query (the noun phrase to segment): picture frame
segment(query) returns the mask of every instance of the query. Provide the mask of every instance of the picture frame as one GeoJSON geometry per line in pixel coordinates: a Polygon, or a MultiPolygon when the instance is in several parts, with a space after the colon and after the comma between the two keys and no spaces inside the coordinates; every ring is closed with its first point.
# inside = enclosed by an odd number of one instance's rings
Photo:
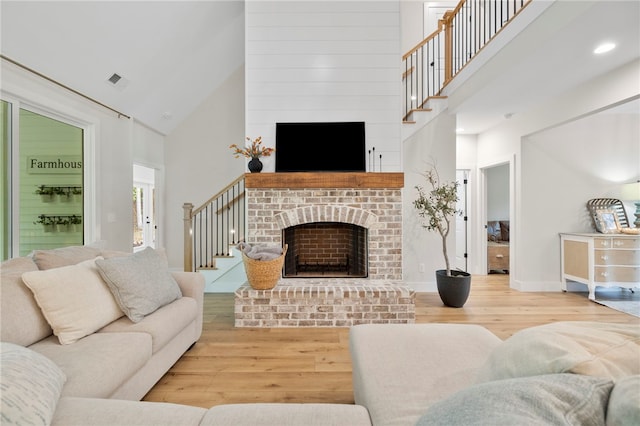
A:
{"type": "Polygon", "coordinates": [[[617,215],[613,210],[598,210],[596,214],[595,222],[598,232],[603,233],[616,233],[620,231],[620,226],[617,215]]]}

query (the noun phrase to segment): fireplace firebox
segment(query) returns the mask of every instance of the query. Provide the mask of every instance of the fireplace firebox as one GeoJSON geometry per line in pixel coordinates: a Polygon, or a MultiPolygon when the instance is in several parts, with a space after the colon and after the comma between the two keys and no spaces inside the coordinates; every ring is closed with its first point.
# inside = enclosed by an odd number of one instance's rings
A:
{"type": "Polygon", "coordinates": [[[283,230],[283,239],[289,248],[284,263],[284,278],[303,277],[307,278],[318,277],[341,277],[362,278],[367,277],[367,229],[354,224],[334,222],[316,222],[293,226],[283,230]]]}

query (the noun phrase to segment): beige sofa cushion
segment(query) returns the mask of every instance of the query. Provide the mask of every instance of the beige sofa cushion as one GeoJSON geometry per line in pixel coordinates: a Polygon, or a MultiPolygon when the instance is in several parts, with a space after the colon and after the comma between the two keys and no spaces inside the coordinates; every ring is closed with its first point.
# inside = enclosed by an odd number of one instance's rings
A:
{"type": "Polygon", "coordinates": [[[189,297],[183,297],[169,304],[146,316],[142,321],[135,323],[125,316],[99,330],[100,333],[117,332],[117,333],[128,332],[144,332],[152,335],[153,346],[152,350],[154,354],[164,347],[168,342],[181,332],[190,324],[195,321],[199,311],[195,300],[189,297]]]}
{"type": "Polygon", "coordinates": [[[207,410],[203,408],[167,403],[130,401],[120,400],[71,397],[62,397],[59,402],[53,419],[52,426],[81,426],[90,425],[113,426],[117,425],[136,426],[198,426],[207,410]]]}
{"type": "Polygon", "coordinates": [[[119,318],[123,315],[107,286],[101,278],[95,265],[95,260],[91,259],[78,264],[40,271],[25,272],[22,276],[24,283],[31,289],[40,308],[61,344],[70,344],[92,333],[119,318]]]}
{"type": "Polygon", "coordinates": [[[478,377],[479,382],[519,377],[558,373],[572,373],[616,379],[640,373],[640,327],[635,324],[620,324],[593,322],[557,322],[521,330],[506,340],[493,352],[485,365],[479,370],[478,377]]]}
{"type": "Polygon", "coordinates": [[[253,404],[229,404],[216,406],[209,409],[201,422],[201,426],[216,426],[220,425],[237,426],[357,426],[371,426],[369,415],[366,408],[356,405],[343,404],[295,403],[257,403],[253,404]]]}
{"type": "Polygon", "coordinates": [[[100,273],[110,289],[122,311],[134,322],[139,322],[147,315],[181,297],[182,296],[179,286],[169,271],[164,260],[154,249],[149,247],[144,250],[125,257],[115,257],[108,259],[102,259],[95,261],[100,273]]]}
{"type": "Polygon", "coordinates": [[[355,403],[368,408],[373,425],[405,425],[414,424],[430,405],[473,383],[477,369],[486,361],[492,350],[500,344],[501,340],[485,328],[477,325],[447,324],[370,324],[351,327],[349,340],[353,369],[353,382],[355,403]]]}
{"type": "Polygon", "coordinates": [[[10,425],[34,425],[50,423],[57,405],[66,377],[60,368],[47,358],[27,348],[3,341],[0,345],[0,370],[1,386],[0,423],[10,425]]]}
{"type": "Polygon", "coordinates": [[[35,250],[32,254],[33,259],[40,270],[46,270],[65,266],[74,265],[83,261],[93,259],[100,255],[100,249],[88,246],[67,246],[69,247],[64,247],[46,250],[35,250]]]}
{"type": "Polygon", "coordinates": [[[144,366],[151,357],[151,336],[146,333],[94,333],[70,345],[60,345],[54,335],[29,347],[42,354],[54,362],[63,370],[67,377],[67,382],[62,391],[62,396],[78,396],[98,398],[107,398],[144,366]]]}
{"type": "Polygon", "coordinates": [[[0,340],[17,344],[23,346],[28,346],[51,335],[52,330],[45,318],[32,293],[22,280],[22,273],[38,270],[37,265],[30,257],[20,257],[5,261],[0,264],[0,340]]]}

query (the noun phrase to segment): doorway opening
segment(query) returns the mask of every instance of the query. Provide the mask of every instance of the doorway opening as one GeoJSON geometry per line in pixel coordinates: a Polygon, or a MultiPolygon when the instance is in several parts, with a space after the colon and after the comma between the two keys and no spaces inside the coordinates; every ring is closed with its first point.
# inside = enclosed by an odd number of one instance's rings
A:
{"type": "Polygon", "coordinates": [[[510,210],[511,206],[510,179],[510,163],[505,163],[483,169],[485,186],[485,220],[484,228],[487,232],[483,239],[486,243],[486,274],[497,273],[509,274],[510,269],[511,235],[511,225],[510,210]]]}
{"type": "Polygon", "coordinates": [[[133,169],[133,179],[134,183],[133,188],[132,206],[133,212],[133,252],[142,250],[147,247],[155,248],[156,244],[156,212],[155,169],[140,165],[134,164],[133,169]]]}

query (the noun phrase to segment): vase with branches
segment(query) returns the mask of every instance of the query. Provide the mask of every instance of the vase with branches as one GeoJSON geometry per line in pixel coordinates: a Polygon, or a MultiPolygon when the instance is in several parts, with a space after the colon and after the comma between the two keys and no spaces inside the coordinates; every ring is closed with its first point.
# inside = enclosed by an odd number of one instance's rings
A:
{"type": "Polygon", "coordinates": [[[260,172],[262,169],[262,163],[259,158],[269,156],[275,152],[275,149],[271,147],[266,147],[262,145],[262,138],[260,136],[255,139],[251,139],[250,137],[246,137],[247,142],[244,148],[240,148],[237,144],[233,144],[228,147],[233,150],[235,158],[243,157],[250,158],[248,165],[249,170],[252,172],[260,172]]]}

